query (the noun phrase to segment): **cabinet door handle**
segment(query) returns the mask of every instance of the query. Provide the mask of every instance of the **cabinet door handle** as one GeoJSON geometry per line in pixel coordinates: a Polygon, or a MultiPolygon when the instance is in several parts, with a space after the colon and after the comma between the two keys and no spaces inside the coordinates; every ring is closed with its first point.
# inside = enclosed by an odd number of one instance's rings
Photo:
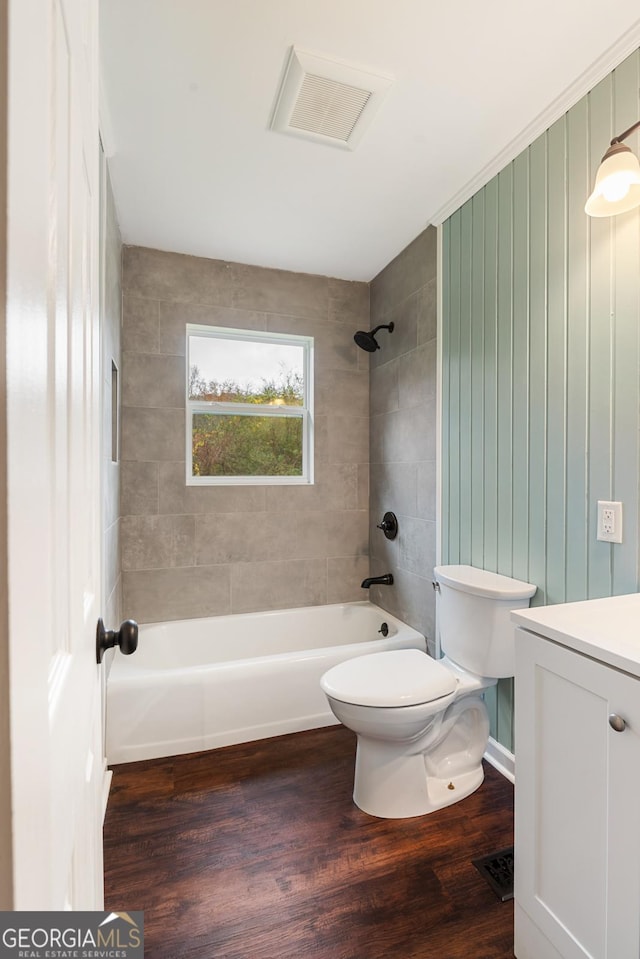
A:
{"type": "Polygon", "coordinates": [[[609,724],[614,731],[619,732],[623,732],[626,727],[626,723],[624,719],[620,716],[616,714],[610,714],[608,718],[609,724]]]}

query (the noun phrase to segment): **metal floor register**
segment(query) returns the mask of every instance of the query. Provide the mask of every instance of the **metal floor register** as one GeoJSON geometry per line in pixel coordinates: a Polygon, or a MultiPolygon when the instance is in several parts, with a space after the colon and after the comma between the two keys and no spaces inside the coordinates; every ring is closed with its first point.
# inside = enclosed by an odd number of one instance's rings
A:
{"type": "Polygon", "coordinates": [[[472,860],[472,863],[490,886],[498,898],[503,902],[513,899],[514,853],[515,848],[511,847],[476,860],[472,860]]]}

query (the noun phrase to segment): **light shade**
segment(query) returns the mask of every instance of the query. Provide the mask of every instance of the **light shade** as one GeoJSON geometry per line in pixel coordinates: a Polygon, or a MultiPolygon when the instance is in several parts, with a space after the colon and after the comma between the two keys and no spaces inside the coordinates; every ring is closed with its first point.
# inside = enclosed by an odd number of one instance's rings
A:
{"type": "Polygon", "coordinates": [[[605,155],[597,172],[594,189],[585,206],[585,212],[592,217],[604,217],[626,212],[640,205],[640,164],[635,154],[620,142],[614,142],[605,155]]]}

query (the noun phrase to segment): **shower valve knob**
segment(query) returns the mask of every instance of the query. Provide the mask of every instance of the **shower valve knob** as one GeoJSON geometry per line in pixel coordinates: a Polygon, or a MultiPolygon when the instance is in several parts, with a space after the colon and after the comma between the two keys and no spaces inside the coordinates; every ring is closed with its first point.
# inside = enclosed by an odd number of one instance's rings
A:
{"type": "Polygon", "coordinates": [[[123,654],[130,655],[138,648],[138,624],[133,620],[125,620],[118,631],[105,629],[103,621],[100,617],[97,624],[96,639],[96,663],[100,663],[106,650],[117,645],[123,654]]]}
{"type": "Polygon", "coordinates": [[[398,530],[398,522],[394,512],[386,512],[381,523],[376,526],[383,531],[386,538],[392,540],[397,536],[398,530]]]}

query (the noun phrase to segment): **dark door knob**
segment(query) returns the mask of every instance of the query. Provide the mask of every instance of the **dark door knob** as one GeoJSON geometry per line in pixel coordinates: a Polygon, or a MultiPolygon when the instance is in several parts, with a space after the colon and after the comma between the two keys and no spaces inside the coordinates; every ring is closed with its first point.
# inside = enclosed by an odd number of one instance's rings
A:
{"type": "Polygon", "coordinates": [[[100,618],[97,625],[96,640],[96,662],[99,664],[102,660],[105,651],[117,645],[123,654],[129,655],[137,650],[138,640],[138,624],[132,620],[127,620],[122,623],[118,631],[105,629],[102,619],[100,618]]]}

